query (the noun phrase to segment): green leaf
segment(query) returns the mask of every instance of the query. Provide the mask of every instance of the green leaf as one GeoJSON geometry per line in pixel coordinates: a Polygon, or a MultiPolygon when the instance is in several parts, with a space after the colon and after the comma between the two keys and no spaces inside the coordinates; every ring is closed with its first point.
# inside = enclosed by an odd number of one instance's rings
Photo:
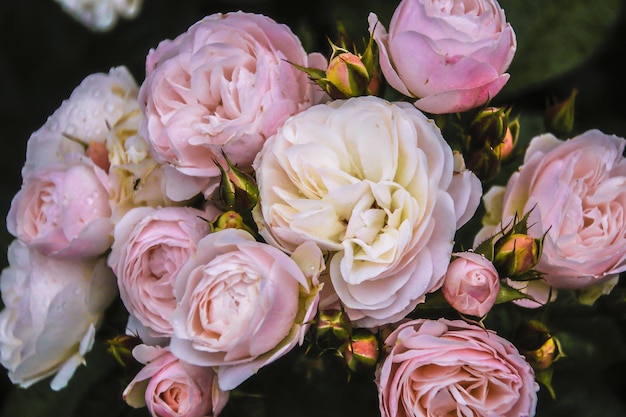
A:
{"type": "Polygon", "coordinates": [[[500,5],[504,8],[507,18],[516,33],[518,44],[517,52],[508,72],[512,75],[500,97],[514,94],[541,84],[578,67],[593,55],[603,43],[609,30],[613,27],[619,15],[623,3],[619,0],[523,0],[501,0],[500,5]]]}

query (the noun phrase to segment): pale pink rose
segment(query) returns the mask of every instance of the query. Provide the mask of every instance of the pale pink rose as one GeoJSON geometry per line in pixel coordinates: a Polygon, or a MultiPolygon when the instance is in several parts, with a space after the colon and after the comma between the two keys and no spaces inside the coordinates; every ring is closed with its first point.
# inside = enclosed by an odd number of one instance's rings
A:
{"type": "Polygon", "coordinates": [[[70,260],[47,257],[35,250],[30,249],[17,239],[9,247],[8,254],[9,266],[3,270],[0,279],[2,298],[5,308],[0,313],[0,361],[7,370],[12,383],[27,387],[49,376],[56,374],[50,383],[51,389],[58,390],[65,386],[78,366],[85,363],[85,356],[93,346],[96,329],[100,326],[105,310],[117,295],[115,276],[107,266],[104,258],[88,260],[70,260]]]}
{"type": "Polygon", "coordinates": [[[199,177],[182,182],[188,193],[197,192],[203,187],[214,185],[220,173],[213,160],[223,161],[221,150],[225,151],[231,161],[242,169],[248,169],[266,139],[289,117],[317,103],[321,97],[320,90],[305,74],[289,63],[305,66],[325,66],[325,59],[319,54],[308,57],[299,40],[288,27],[262,15],[237,12],[210,15],[196,23],[175,39],[162,41],[156,49],[150,51],[146,61],[146,78],[140,89],[140,97],[146,117],[141,132],[153,145],[155,157],[162,162],[166,162],[186,176],[199,177]],[[191,187],[194,180],[197,189],[191,187]]]}
{"type": "Polygon", "coordinates": [[[396,90],[407,96],[418,98],[415,104],[421,110],[432,113],[449,113],[465,111],[483,105],[500,91],[510,76],[505,73],[513,58],[516,48],[516,38],[513,29],[506,21],[504,12],[496,0],[468,0],[464,1],[450,0],[403,0],[394,12],[387,32],[375,14],[370,14],[369,20],[370,30],[380,49],[380,66],[386,81],[396,90]]]}
{"type": "Polygon", "coordinates": [[[579,289],[611,280],[626,269],[626,220],[623,215],[626,210],[626,160],[623,155],[626,140],[592,129],[570,140],[562,141],[549,134],[538,136],[531,141],[520,170],[512,175],[503,194],[498,192],[502,200],[493,197],[485,201],[495,207],[487,207],[490,217],[484,231],[479,234],[484,237],[501,225],[508,225],[515,215],[519,217],[529,212],[529,235],[538,238],[546,234],[541,258],[535,269],[542,272],[546,287],[579,289]]]}
{"type": "Polygon", "coordinates": [[[133,354],[137,360],[145,365],[125,389],[123,393],[124,400],[131,406],[135,408],[147,407],[152,416],[165,417],[217,417],[228,401],[229,393],[219,389],[217,382],[217,375],[213,367],[201,367],[188,364],[175,357],[168,349],[156,346],[139,345],[133,349],[133,354]]]}
{"type": "Polygon", "coordinates": [[[174,333],[170,346],[173,353],[184,361],[202,366],[218,366],[219,384],[223,390],[233,389],[264,366],[274,361],[302,342],[309,324],[316,314],[319,286],[317,279],[323,266],[322,252],[312,243],[303,245],[290,257],[274,247],[257,241],[248,233],[238,229],[225,229],[210,234],[200,241],[196,252],[181,269],[176,278],[175,293],[178,303],[173,318],[174,333]]]}
{"type": "Polygon", "coordinates": [[[289,119],[274,137],[268,140],[254,163],[260,192],[260,203],[253,212],[261,235],[269,242],[288,251],[305,242],[313,242],[330,254],[329,281],[324,290],[331,294],[320,302],[326,307],[339,300],[352,321],[363,327],[371,327],[399,321],[425,299],[426,294],[440,288],[449,262],[457,228],[475,212],[481,192],[481,184],[470,171],[455,171],[454,155],[434,122],[408,103],[391,103],[377,97],[367,96],[315,106],[289,119]]]}
{"type": "Polygon", "coordinates": [[[24,180],[22,187],[14,197],[7,218],[7,228],[11,234],[46,255],[69,258],[98,256],[109,248],[112,240],[111,212],[107,187],[107,175],[84,156],[75,155],[76,161],[69,161],[66,168],[42,170],[24,180]]]}
{"type": "Polygon", "coordinates": [[[456,416],[531,417],[535,414],[538,386],[534,379],[534,371],[511,343],[493,332],[460,320],[450,321],[445,319],[435,320],[419,319],[403,323],[385,339],[386,357],[377,372],[376,382],[378,387],[381,417],[456,416]]]}
{"type": "Polygon", "coordinates": [[[138,108],[138,86],[126,67],[114,67],[107,73],[96,73],[88,75],[73,91],[68,99],[64,100],[59,107],[46,121],[43,126],[32,134],[28,141],[25,165],[21,173],[25,180],[34,174],[42,170],[66,168],[68,155],[85,155],[86,148],[91,144],[104,144],[111,130],[138,108]]]}
{"type": "Polygon", "coordinates": [[[498,273],[492,263],[483,255],[472,252],[460,252],[452,254],[455,258],[450,264],[446,273],[442,289],[445,298],[455,310],[463,314],[481,317],[487,314],[495,303],[500,285],[498,273]]]}
{"type": "Polygon", "coordinates": [[[174,280],[181,267],[195,251],[197,242],[211,231],[207,220],[203,218],[205,212],[189,207],[167,207],[161,208],[141,207],[129,211],[117,224],[114,231],[114,240],[108,260],[109,264],[117,276],[121,299],[127,309],[141,324],[149,329],[148,334],[153,337],[169,337],[174,332],[170,320],[176,305],[174,294],[174,280]]]}

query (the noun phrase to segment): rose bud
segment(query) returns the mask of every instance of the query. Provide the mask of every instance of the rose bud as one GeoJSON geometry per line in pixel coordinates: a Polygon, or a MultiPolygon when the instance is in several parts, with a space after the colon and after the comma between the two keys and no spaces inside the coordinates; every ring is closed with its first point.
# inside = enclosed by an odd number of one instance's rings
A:
{"type": "Polygon", "coordinates": [[[558,103],[548,109],[544,117],[544,124],[547,130],[557,136],[564,137],[572,132],[574,125],[575,103],[575,98],[578,92],[578,89],[573,89],[571,94],[568,99],[558,103]]]}
{"type": "Polygon", "coordinates": [[[357,329],[353,334],[351,338],[341,349],[344,359],[349,369],[354,372],[366,369],[370,369],[375,366],[379,357],[379,346],[380,344],[376,335],[365,329],[357,329]]]}
{"type": "Polygon", "coordinates": [[[510,157],[514,150],[518,140],[520,127],[519,118],[517,118],[509,123],[506,133],[501,143],[494,148],[495,152],[502,161],[506,160],[510,157]]]}
{"type": "Polygon", "coordinates": [[[499,272],[509,277],[520,275],[530,270],[538,263],[540,256],[541,239],[537,239],[527,235],[514,233],[498,241],[495,246],[495,253],[494,264],[499,272]]]}
{"type": "Polygon", "coordinates": [[[349,52],[343,52],[334,57],[330,62],[326,72],[326,78],[328,82],[327,90],[330,96],[334,99],[345,99],[362,95],[365,91],[369,83],[370,76],[365,66],[360,57],[349,52]]]}
{"type": "Polygon", "coordinates": [[[471,154],[467,161],[467,167],[483,182],[489,181],[499,173],[501,166],[501,161],[499,156],[491,147],[486,147],[471,154]]]}
{"type": "Polygon", "coordinates": [[[351,324],[347,316],[343,311],[334,309],[321,310],[318,314],[316,330],[316,340],[323,345],[340,345],[350,338],[351,324]]]}
{"type": "Polygon", "coordinates": [[[462,314],[480,317],[486,315],[495,303],[499,290],[499,275],[492,263],[483,255],[472,252],[461,252],[453,254],[456,258],[450,264],[444,279],[442,291],[445,298],[455,310],[462,314]]]}
{"type": "Polygon", "coordinates": [[[517,338],[521,353],[525,356],[527,360],[536,371],[547,369],[554,362],[560,357],[560,351],[558,342],[551,334],[546,326],[542,323],[536,320],[532,320],[521,325],[517,332],[517,338]]]}
{"type": "Polygon", "coordinates": [[[254,234],[250,227],[247,225],[240,214],[232,210],[229,210],[219,215],[216,220],[212,223],[213,231],[216,232],[220,230],[232,228],[235,229],[241,229],[246,231],[252,234],[254,234]]]}
{"type": "Polygon", "coordinates": [[[487,107],[479,112],[471,123],[469,129],[470,139],[469,148],[472,150],[480,149],[486,146],[492,148],[500,144],[505,138],[508,127],[508,116],[510,111],[503,108],[487,107]]]}
{"type": "Polygon", "coordinates": [[[219,196],[216,206],[224,210],[234,210],[238,212],[249,212],[257,204],[259,192],[255,181],[250,175],[244,172],[233,165],[224,152],[222,153],[228,167],[227,171],[218,161],[214,161],[221,173],[221,178],[218,192],[219,196]]]}

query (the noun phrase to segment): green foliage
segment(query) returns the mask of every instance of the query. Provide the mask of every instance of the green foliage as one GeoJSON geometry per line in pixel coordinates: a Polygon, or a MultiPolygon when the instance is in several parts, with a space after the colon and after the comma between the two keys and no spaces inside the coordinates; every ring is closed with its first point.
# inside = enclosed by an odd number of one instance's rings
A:
{"type": "Polygon", "coordinates": [[[500,96],[518,95],[524,91],[537,87],[583,64],[604,45],[608,33],[615,25],[623,7],[622,0],[499,0],[504,9],[508,20],[516,32],[518,47],[515,57],[508,71],[511,77],[500,96]]]}

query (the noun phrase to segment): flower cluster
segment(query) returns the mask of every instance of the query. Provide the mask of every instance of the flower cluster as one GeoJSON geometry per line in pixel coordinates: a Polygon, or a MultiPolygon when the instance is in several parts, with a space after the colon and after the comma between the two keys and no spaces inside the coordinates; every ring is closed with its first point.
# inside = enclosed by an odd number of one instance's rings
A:
{"type": "Polygon", "coordinates": [[[101,325],[118,298],[127,321],[110,343],[133,355],[118,360],[136,365],[121,396],[132,407],[146,407],[153,416],[219,416],[233,392],[263,369],[302,345],[304,355],[334,354],[350,373],[372,371],[382,417],[439,415],[534,416],[540,382],[552,391],[546,372],[560,355],[559,346],[545,326],[533,320],[520,328],[541,337],[541,346],[505,339],[485,323],[500,305],[534,312],[553,302],[561,290],[574,289],[587,305],[611,290],[626,267],[626,140],[593,129],[567,140],[546,133],[530,140],[522,165],[499,186],[489,183],[516,151],[520,120],[511,118],[511,108],[492,107],[491,101],[509,80],[508,69],[517,47],[515,34],[497,0],[439,1],[401,0],[388,24],[369,14],[369,39],[362,50],[341,38],[328,55],[307,52],[291,29],[267,16],[239,11],[206,16],[173,40],[164,40],[147,54],[145,79],[139,86],[124,66],[88,76],[29,140],[20,191],[14,196],[5,224],[15,239],[8,250],[9,265],[1,275],[0,360],[13,383],[26,387],[52,375],[51,388],[63,389],[93,346],[101,325]],[[482,220],[481,230],[462,243],[459,231],[468,223],[482,220]],[[476,213],[483,200],[485,213],[482,219],[476,213]]]}

